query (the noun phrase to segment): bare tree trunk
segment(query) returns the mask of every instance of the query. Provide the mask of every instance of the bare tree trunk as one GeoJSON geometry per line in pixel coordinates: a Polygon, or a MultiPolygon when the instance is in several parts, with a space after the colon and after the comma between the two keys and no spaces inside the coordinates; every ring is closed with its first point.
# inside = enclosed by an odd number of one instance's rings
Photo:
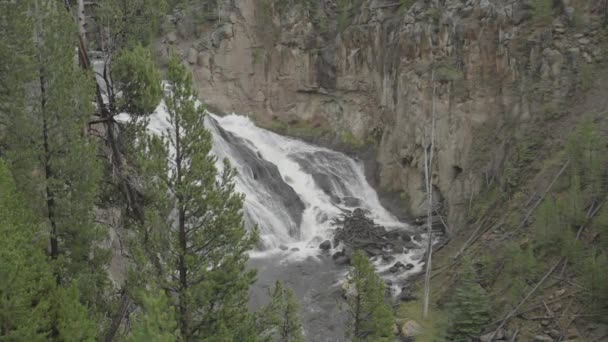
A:
{"type": "Polygon", "coordinates": [[[78,0],[77,7],[77,20],[80,37],[82,37],[83,42],[86,47],[86,22],[85,9],[84,0],[78,0]]]}
{"type": "Polygon", "coordinates": [[[427,237],[428,241],[427,246],[427,254],[424,291],[423,318],[426,319],[428,315],[430,296],[432,261],[432,247],[433,243],[432,230],[433,193],[432,184],[432,170],[435,128],[435,97],[436,89],[433,69],[431,77],[431,80],[433,88],[431,118],[431,133],[429,146],[426,143],[426,131],[425,134],[424,154],[425,158],[425,183],[427,194],[427,237]]]}

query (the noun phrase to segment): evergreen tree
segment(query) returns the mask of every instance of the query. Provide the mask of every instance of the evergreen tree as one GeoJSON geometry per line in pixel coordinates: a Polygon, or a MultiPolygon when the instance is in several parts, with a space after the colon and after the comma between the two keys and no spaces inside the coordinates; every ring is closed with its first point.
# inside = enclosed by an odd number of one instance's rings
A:
{"type": "Polygon", "coordinates": [[[295,342],[304,341],[302,330],[302,326],[300,322],[298,311],[299,311],[299,305],[292,290],[283,286],[278,280],[271,294],[271,302],[260,312],[259,323],[262,336],[266,337],[270,340],[284,342],[295,342]]]}
{"type": "Polygon", "coordinates": [[[465,261],[465,265],[457,287],[452,295],[451,299],[447,305],[449,320],[448,334],[451,341],[461,342],[468,342],[474,337],[479,335],[484,326],[488,323],[490,317],[489,312],[489,302],[485,290],[478,284],[476,274],[470,262],[465,261]]]}
{"type": "Polygon", "coordinates": [[[50,319],[47,313],[49,306],[48,295],[53,289],[54,281],[51,269],[43,252],[40,233],[37,231],[34,217],[25,208],[25,201],[18,195],[13,178],[4,162],[0,158],[0,237],[0,280],[0,336],[0,340],[15,341],[45,341],[50,331],[50,319]]]}
{"type": "Polygon", "coordinates": [[[211,155],[212,137],[204,125],[205,116],[203,106],[197,106],[191,76],[175,56],[170,64],[167,76],[169,91],[165,97],[169,127],[162,137],[152,136],[143,139],[142,154],[140,160],[146,197],[146,223],[140,227],[140,238],[145,252],[159,277],[158,281],[174,300],[181,338],[185,341],[216,340],[231,340],[248,341],[255,338],[253,331],[255,324],[245,309],[248,298],[248,290],[255,277],[255,271],[246,270],[247,254],[257,239],[257,233],[248,234],[243,223],[243,196],[235,192],[233,179],[235,173],[226,160],[219,174],[216,165],[216,157],[211,155]]]}
{"type": "Polygon", "coordinates": [[[90,320],[87,308],[79,302],[80,295],[75,285],[65,288],[56,286],[51,265],[43,251],[43,235],[38,229],[37,218],[29,212],[23,200],[18,193],[12,177],[5,163],[0,158],[0,233],[3,237],[0,241],[0,279],[7,280],[0,282],[0,340],[13,341],[92,341],[96,335],[96,324],[90,320]]]}
{"type": "MultiPolygon", "coordinates": [[[[48,249],[57,283],[68,288],[71,283],[76,284],[82,301],[90,305],[91,313],[105,310],[97,305],[105,305],[106,272],[101,271],[108,254],[99,247],[99,243],[104,237],[104,232],[94,222],[94,210],[100,173],[96,157],[96,146],[83,132],[93,111],[91,104],[92,79],[75,66],[75,51],[77,36],[75,23],[60,2],[49,0],[24,0],[20,9],[30,27],[24,30],[32,32],[32,40],[24,39],[23,44],[31,44],[30,48],[22,48],[23,54],[20,59],[24,64],[22,79],[27,85],[26,91],[15,92],[7,129],[8,155],[18,188],[28,199],[27,203],[33,214],[35,220],[43,226],[48,238],[48,249]]],[[[57,320],[53,320],[54,335],[58,332],[57,320]]],[[[54,306],[51,311],[60,310],[54,306]]]]}
{"type": "Polygon", "coordinates": [[[157,288],[154,288],[146,292],[142,292],[140,300],[142,304],[141,307],[141,312],[136,322],[134,324],[128,341],[135,342],[146,342],[150,341],[167,342],[171,342],[178,341],[177,323],[175,319],[175,314],[174,309],[171,305],[169,300],[164,292],[157,288]]]}
{"type": "Polygon", "coordinates": [[[108,51],[117,51],[127,46],[131,46],[140,44],[149,45],[154,37],[158,32],[163,15],[166,13],[168,7],[165,0],[101,0],[97,12],[101,22],[105,24],[109,31],[111,46],[105,47],[108,51]]]}
{"type": "Polygon", "coordinates": [[[354,341],[394,341],[393,329],[394,323],[392,308],[385,300],[385,285],[383,280],[376,274],[373,266],[367,257],[361,251],[357,251],[353,254],[352,261],[353,269],[349,277],[349,283],[353,290],[353,295],[347,298],[347,304],[349,308],[349,334],[354,341]]]}

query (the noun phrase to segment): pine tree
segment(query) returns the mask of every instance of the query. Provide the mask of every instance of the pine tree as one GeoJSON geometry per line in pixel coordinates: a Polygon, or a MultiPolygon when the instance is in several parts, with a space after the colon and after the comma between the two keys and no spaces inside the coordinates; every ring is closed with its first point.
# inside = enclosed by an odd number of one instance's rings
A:
{"type": "Polygon", "coordinates": [[[177,322],[176,322],[174,309],[171,305],[169,300],[164,292],[155,287],[147,291],[142,291],[140,300],[142,304],[141,307],[141,312],[131,331],[131,335],[128,341],[135,342],[146,342],[150,341],[167,342],[171,342],[178,341],[177,322]]]}
{"type": "Polygon", "coordinates": [[[56,286],[52,266],[43,251],[42,238],[43,234],[39,231],[36,216],[31,214],[17,190],[13,178],[4,162],[0,158],[0,233],[3,237],[0,241],[0,279],[7,280],[0,283],[0,340],[13,341],[45,341],[49,340],[66,341],[92,341],[96,335],[96,324],[90,320],[87,308],[79,302],[80,295],[75,285],[65,288],[56,286]]]}
{"type": "Polygon", "coordinates": [[[35,219],[25,208],[25,203],[18,193],[12,176],[4,162],[0,158],[0,237],[0,280],[0,340],[15,341],[44,341],[50,332],[50,319],[47,314],[49,307],[48,295],[53,289],[54,281],[51,269],[43,252],[40,233],[36,229],[35,219]]]}
{"type": "Polygon", "coordinates": [[[257,233],[248,234],[243,223],[243,196],[235,192],[233,179],[235,172],[225,160],[221,172],[216,167],[216,157],[211,155],[212,139],[210,132],[204,126],[204,111],[202,106],[197,106],[191,76],[175,56],[169,66],[167,77],[169,89],[165,99],[170,128],[161,137],[153,136],[147,137],[142,147],[140,162],[145,187],[146,223],[140,227],[140,238],[145,252],[159,277],[160,284],[174,299],[181,338],[185,341],[214,340],[233,340],[248,341],[254,339],[254,322],[245,309],[248,298],[248,290],[254,279],[255,271],[246,270],[247,254],[257,239],[257,233]]]}
{"type": "MultiPolygon", "coordinates": [[[[24,63],[22,79],[28,90],[16,92],[7,129],[8,156],[18,188],[28,199],[27,203],[35,219],[44,229],[48,238],[48,249],[57,283],[68,288],[72,283],[76,285],[82,301],[90,305],[91,313],[104,310],[99,305],[105,306],[106,273],[101,270],[108,252],[101,250],[99,243],[104,237],[104,231],[94,223],[94,209],[100,172],[96,156],[96,144],[83,133],[93,110],[91,103],[92,79],[75,66],[75,51],[77,36],[75,23],[60,2],[48,0],[25,0],[21,3],[25,22],[31,26],[23,29],[32,32],[32,40],[24,39],[22,44],[31,44],[19,58],[24,63]]],[[[59,330],[54,319],[54,335],[59,330]]]]}
{"type": "Polygon", "coordinates": [[[292,290],[283,286],[278,280],[271,294],[271,301],[261,312],[259,316],[259,322],[261,335],[273,341],[288,342],[294,342],[305,341],[302,332],[302,327],[299,317],[299,305],[292,290]]]}
{"type": "Polygon", "coordinates": [[[485,290],[478,284],[474,269],[470,263],[465,260],[465,265],[457,287],[447,305],[449,320],[448,334],[450,337],[450,341],[463,342],[469,342],[474,336],[478,336],[482,329],[488,322],[490,317],[489,312],[489,302],[485,290]]]}
{"type": "Polygon", "coordinates": [[[168,8],[165,0],[101,0],[97,12],[100,22],[104,23],[111,39],[111,47],[107,47],[109,51],[114,50],[119,50],[127,46],[131,46],[140,44],[149,45],[160,27],[161,21],[168,8]]]}
{"type": "Polygon", "coordinates": [[[349,309],[349,334],[354,341],[390,341],[394,340],[393,328],[394,322],[392,309],[389,304],[385,302],[385,293],[386,293],[384,281],[376,274],[373,266],[367,257],[361,251],[357,251],[353,254],[352,263],[354,268],[350,274],[349,279],[349,284],[353,289],[353,295],[348,297],[347,302],[349,309]]]}

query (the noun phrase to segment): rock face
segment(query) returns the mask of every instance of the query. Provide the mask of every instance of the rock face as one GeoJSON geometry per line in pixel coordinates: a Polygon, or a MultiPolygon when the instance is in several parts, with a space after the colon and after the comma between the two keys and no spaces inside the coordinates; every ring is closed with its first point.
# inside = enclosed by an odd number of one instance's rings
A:
{"type": "MultiPolygon", "coordinates": [[[[184,59],[193,66],[201,97],[213,107],[226,111],[252,115],[260,124],[275,128],[295,125],[301,129],[330,130],[334,138],[357,146],[374,145],[376,165],[370,178],[381,188],[401,192],[408,201],[409,211],[415,216],[424,214],[423,168],[425,137],[432,113],[435,117],[436,142],[432,178],[436,198],[445,204],[451,225],[456,226],[463,218],[468,201],[488,182],[500,178],[506,158],[517,146],[517,134],[526,135],[533,123],[559,113],[564,105],[571,102],[584,70],[602,59],[602,50],[598,46],[598,25],[592,20],[581,28],[569,24],[577,14],[573,7],[562,6],[562,14],[543,21],[537,18],[528,1],[476,0],[416,1],[407,8],[392,0],[364,0],[345,17],[338,1],[330,0],[300,2],[287,6],[281,1],[262,2],[253,0],[218,0],[209,20],[191,19],[192,9],[176,11],[171,22],[164,26],[165,36],[157,48],[161,59],[175,46],[183,51],[184,59]]],[[[599,13],[600,1],[586,9],[591,13],[599,13]]]]}

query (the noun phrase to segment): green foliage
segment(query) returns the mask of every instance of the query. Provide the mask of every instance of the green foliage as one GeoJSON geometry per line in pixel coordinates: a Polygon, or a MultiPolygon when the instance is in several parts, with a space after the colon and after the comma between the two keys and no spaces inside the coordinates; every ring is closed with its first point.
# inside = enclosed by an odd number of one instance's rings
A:
{"type": "Polygon", "coordinates": [[[580,66],[579,75],[581,86],[583,91],[587,91],[591,89],[596,78],[596,75],[597,71],[592,64],[584,63],[580,66]]]}
{"type": "Polygon", "coordinates": [[[155,288],[141,293],[139,300],[141,303],[141,312],[131,331],[131,336],[127,339],[131,342],[146,342],[150,341],[167,342],[173,342],[178,341],[177,325],[174,308],[171,304],[166,294],[159,289],[155,288]]]}
{"type": "Polygon", "coordinates": [[[52,309],[51,314],[55,323],[53,325],[57,327],[58,341],[73,342],[81,342],[85,341],[90,342],[96,341],[97,331],[97,326],[95,321],[90,319],[88,308],[79,301],[79,290],[74,284],[66,287],[57,287],[52,298],[52,309]]]}
{"type": "Polygon", "coordinates": [[[97,326],[90,316],[88,309],[79,302],[80,294],[75,284],[56,287],[52,265],[44,254],[42,241],[36,217],[29,212],[16,188],[15,183],[4,162],[0,159],[0,233],[4,238],[0,239],[0,279],[9,280],[0,283],[0,340],[13,341],[47,341],[54,326],[57,341],[93,341],[97,331],[97,326]]]}
{"type": "Polygon", "coordinates": [[[415,341],[426,342],[445,342],[448,338],[447,332],[448,324],[448,317],[445,311],[440,309],[439,307],[432,307],[429,311],[428,315],[426,319],[422,317],[423,307],[422,301],[411,301],[400,305],[396,315],[396,319],[398,323],[404,322],[408,320],[413,320],[420,324],[422,328],[419,334],[415,336],[415,341]]]}
{"type": "Polygon", "coordinates": [[[534,17],[539,20],[545,21],[550,20],[553,14],[553,0],[533,0],[532,4],[534,17]]]}
{"type": "Polygon", "coordinates": [[[535,215],[535,219],[532,228],[536,243],[537,246],[545,251],[555,252],[559,253],[561,249],[564,234],[569,227],[560,214],[559,206],[556,199],[550,197],[545,199],[538,208],[535,215]]]}
{"type": "Polygon", "coordinates": [[[352,288],[354,293],[347,298],[349,318],[349,328],[348,333],[354,341],[390,341],[394,340],[393,329],[394,323],[393,312],[391,306],[385,302],[385,285],[383,280],[376,274],[373,265],[362,251],[357,251],[353,254],[352,263],[354,267],[349,276],[349,284],[352,288]]]}
{"type": "Polygon", "coordinates": [[[43,252],[41,241],[34,216],[26,210],[25,202],[18,193],[12,176],[4,162],[0,158],[0,237],[0,280],[0,309],[0,341],[45,341],[50,331],[50,318],[47,313],[50,305],[48,298],[48,294],[54,286],[54,279],[52,275],[52,270],[43,252]]]}
{"type": "Polygon", "coordinates": [[[152,59],[149,49],[145,48],[140,45],[136,45],[133,49],[128,49],[124,50],[117,56],[112,69],[112,77],[116,93],[120,96],[118,102],[120,110],[135,115],[143,115],[152,113],[156,108],[161,100],[162,94],[161,77],[152,59]]]}
{"type": "Polygon", "coordinates": [[[462,71],[452,65],[439,65],[435,70],[435,79],[439,81],[456,81],[462,79],[464,76],[462,71]]]}
{"type": "Polygon", "coordinates": [[[348,131],[343,131],[341,135],[340,136],[340,140],[345,144],[353,148],[358,149],[362,148],[366,146],[366,141],[362,139],[358,139],[353,133],[347,130],[348,131]]]}
{"type": "Polygon", "coordinates": [[[534,161],[535,155],[535,150],[539,142],[536,138],[529,138],[527,137],[520,140],[515,146],[513,151],[506,162],[501,181],[504,192],[511,193],[518,187],[523,179],[523,171],[528,165],[534,161]]]}
{"type": "Polygon", "coordinates": [[[284,135],[292,136],[301,138],[310,139],[316,139],[331,133],[330,129],[324,125],[318,125],[306,120],[300,120],[296,122],[290,123],[277,119],[275,119],[268,124],[268,129],[284,135]]]}
{"type": "Polygon", "coordinates": [[[505,275],[508,282],[511,298],[515,300],[521,297],[530,283],[534,282],[542,271],[542,264],[535,256],[532,246],[525,244],[521,245],[514,243],[506,247],[505,275]]]}
{"type": "Polygon", "coordinates": [[[467,261],[460,277],[458,284],[447,305],[447,309],[449,317],[449,322],[448,335],[450,341],[464,342],[469,341],[474,336],[478,336],[481,331],[489,321],[490,317],[490,307],[486,291],[477,283],[477,277],[473,268],[467,261]]]}
{"type": "Polygon", "coordinates": [[[567,155],[571,162],[571,175],[576,175],[580,177],[580,183],[585,186],[586,192],[594,199],[601,197],[606,191],[603,179],[608,161],[608,151],[606,138],[602,137],[598,127],[592,121],[586,120],[578,127],[570,139],[567,146],[567,155]]]}
{"type": "Polygon", "coordinates": [[[414,4],[416,0],[400,0],[400,5],[399,9],[400,13],[404,13],[408,11],[410,7],[414,4]]]}
{"type": "Polygon", "coordinates": [[[158,33],[161,21],[169,8],[165,0],[101,0],[97,9],[97,14],[99,22],[103,23],[110,31],[110,36],[114,38],[115,49],[119,50],[125,47],[138,45],[142,45],[146,46],[152,43],[154,36],[158,33]]]}
{"type": "Polygon", "coordinates": [[[144,256],[148,257],[148,265],[152,265],[162,288],[171,289],[169,295],[177,309],[177,320],[182,340],[250,340],[255,328],[252,317],[243,309],[247,304],[249,287],[255,278],[255,271],[245,269],[248,257],[247,253],[257,240],[257,232],[248,235],[243,223],[243,196],[234,192],[234,178],[235,172],[226,160],[220,172],[215,166],[216,158],[211,153],[212,135],[204,126],[204,108],[195,104],[196,93],[193,87],[191,75],[180,62],[179,58],[174,56],[170,63],[167,76],[170,91],[164,96],[170,125],[161,137],[156,136],[143,138],[139,161],[146,194],[146,223],[139,228],[139,238],[144,256]]]}
{"type": "Polygon", "coordinates": [[[585,298],[593,313],[598,314],[601,320],[607,321],[606,316],[608,313],[608,272],[605,271],[608,269],[608,257],[606,254],[606,250],[601,251],[597,250],[593,250],[580,266],[583,268],[581,273],[583,285],[585,290],[584,294],[585,298]]]}
{"type": "Polygon", "coordinates": [[[62,4],[55,1],[46,0],[30,2],[30,11],[26,13],[34,40],[23,42],[32,44],[28,49],[21,50],[31,55],[23,58],[25,74],[22,79],[30,84],[30,91],[16,93],[14,99],[16,111],[9,118],[7,138],[9,151],[7,155],[19,190],[26,196],[35,221],[40,223],[50,241],[50,253],[58,282],[63,285],[76,284],[83,301],[91,302],[91,307],[105,304],[104,288],[107,284],[106,274],[98,270],[107,261],[107,251],[101,249],[99,242],[104,238],[104,231],[94,223],[94,209],[100,176],[100,167],[96,158],[97,147],[83,132],[94,110],[91,104],[93,85],[92,78],[74,64],[74,48],[77,44],[77,31],[74,21],[62,4]]]}
{"type": "Polygon", "coordinates": [[[263,338],[273,341],[286,342],[294,342],[305,341],[302,332],[302,327],[299,317],[299,305],[292,290],[283,286],[278,280],[271,294],[271,301],[267,306],[263,308],[259,315],[258,320],[259,329],[263,338]]]}

